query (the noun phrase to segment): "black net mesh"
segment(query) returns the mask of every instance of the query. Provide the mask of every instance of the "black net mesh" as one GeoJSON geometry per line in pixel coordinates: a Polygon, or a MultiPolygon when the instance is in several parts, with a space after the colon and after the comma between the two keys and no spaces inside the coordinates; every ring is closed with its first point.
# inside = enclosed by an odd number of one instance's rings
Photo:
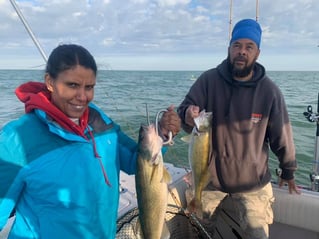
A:
{"type": "MultiPolygon", "coordinates": [[[[177,239],[194,238],[205,239],[210,238],[210,237],[200,223],[194,218],[189,217],[178,207],[174,205],[168,205],[165,218],[168,229],[170,233],[170,239],[177,239]]],[[[127,239],[133,239],[142,238],[140,234],[136,229],[136,224],[138,220],[138,208],[134,208],[122,217],[118,219],[117,224],[117,233],[116,238],[127,239]]]]}

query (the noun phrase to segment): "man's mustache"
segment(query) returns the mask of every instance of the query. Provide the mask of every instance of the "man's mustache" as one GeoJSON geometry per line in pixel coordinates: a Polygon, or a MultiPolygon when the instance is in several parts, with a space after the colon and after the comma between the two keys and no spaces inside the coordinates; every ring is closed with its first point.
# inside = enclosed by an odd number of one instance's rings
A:
{"type": "Polygon", "coordinates": [[[237,56],[239,57],[235,57],[234,60],[235,61],[243,61],[247,62],[247,58],[243,56],[237,56]]]}

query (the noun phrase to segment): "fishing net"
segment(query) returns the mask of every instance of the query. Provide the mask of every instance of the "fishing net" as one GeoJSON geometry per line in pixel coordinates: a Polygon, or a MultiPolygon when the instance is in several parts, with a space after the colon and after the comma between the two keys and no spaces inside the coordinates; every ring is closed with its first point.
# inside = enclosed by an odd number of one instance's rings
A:
{"type": "MultiPolygon", "coordinates": [[[[205,229],[195,218],[187,216],[180,207],[173,205],[168,205],[165,218],[166,224],[170,233],[170,239],[176,239],[195,238],[204,239],[211,238],[205,229]]],[[[134,208],[123,216],[117,220],[117,232],[116,239],[137,239],[142,238],[140,234],[136,229],[136,224],[138,220],[138,215],[139,213],[138,208],[134,208]]]]}

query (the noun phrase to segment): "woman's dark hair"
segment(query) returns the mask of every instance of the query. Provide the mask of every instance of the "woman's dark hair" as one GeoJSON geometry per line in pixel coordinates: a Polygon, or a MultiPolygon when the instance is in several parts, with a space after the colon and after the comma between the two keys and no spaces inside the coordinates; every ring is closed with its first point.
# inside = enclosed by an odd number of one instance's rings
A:
{"type": "Polygon", "coordinates": [[[89,69],[92,69],[95,75],[97,74],[97,66],[95,61],[93,57],[88,50],[83,47],[79,45],[73,44],[64,44],[60,45],[53,50],[49,57],[46,68],[46,72],[54,79],[58,77],[58,74],[66,70],[72,69],[78,65],[82,66],[89,69]]]}

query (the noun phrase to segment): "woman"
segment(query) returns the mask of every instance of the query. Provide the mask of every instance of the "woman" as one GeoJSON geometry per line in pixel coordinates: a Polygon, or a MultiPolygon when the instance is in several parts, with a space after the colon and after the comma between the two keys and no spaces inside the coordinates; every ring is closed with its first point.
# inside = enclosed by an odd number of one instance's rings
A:
{"type": "MultiPolygon", "coordinates": [[[[8,238],[115,238],[116,224],[119,195],[119,171],[122,170],[129,174],[135,174],[136,154],[136,143],[121,131],[119,126],[115,123],[96,106],[91,103],[94,95],[94,87],[96,83],[97,66],[93,57],[86,49],[79,45],[59,45],[51,54],[48,60],[45,76],[45,83],[29,82],[19,86],[16,90],[16,95],[25,105],[26,114],[17,120],[11,122],[4,126],[0,134],[0,201],[0,229],[4,226],[11,212],[15,210],[16,217],[8,238]]],[[[180,128],[180,121],[178,115],[173,111],[173,107],[169,107],[168,111],[164,113],[160,123],[163,135],[170,131],[176,134],[180,128]]]]}

